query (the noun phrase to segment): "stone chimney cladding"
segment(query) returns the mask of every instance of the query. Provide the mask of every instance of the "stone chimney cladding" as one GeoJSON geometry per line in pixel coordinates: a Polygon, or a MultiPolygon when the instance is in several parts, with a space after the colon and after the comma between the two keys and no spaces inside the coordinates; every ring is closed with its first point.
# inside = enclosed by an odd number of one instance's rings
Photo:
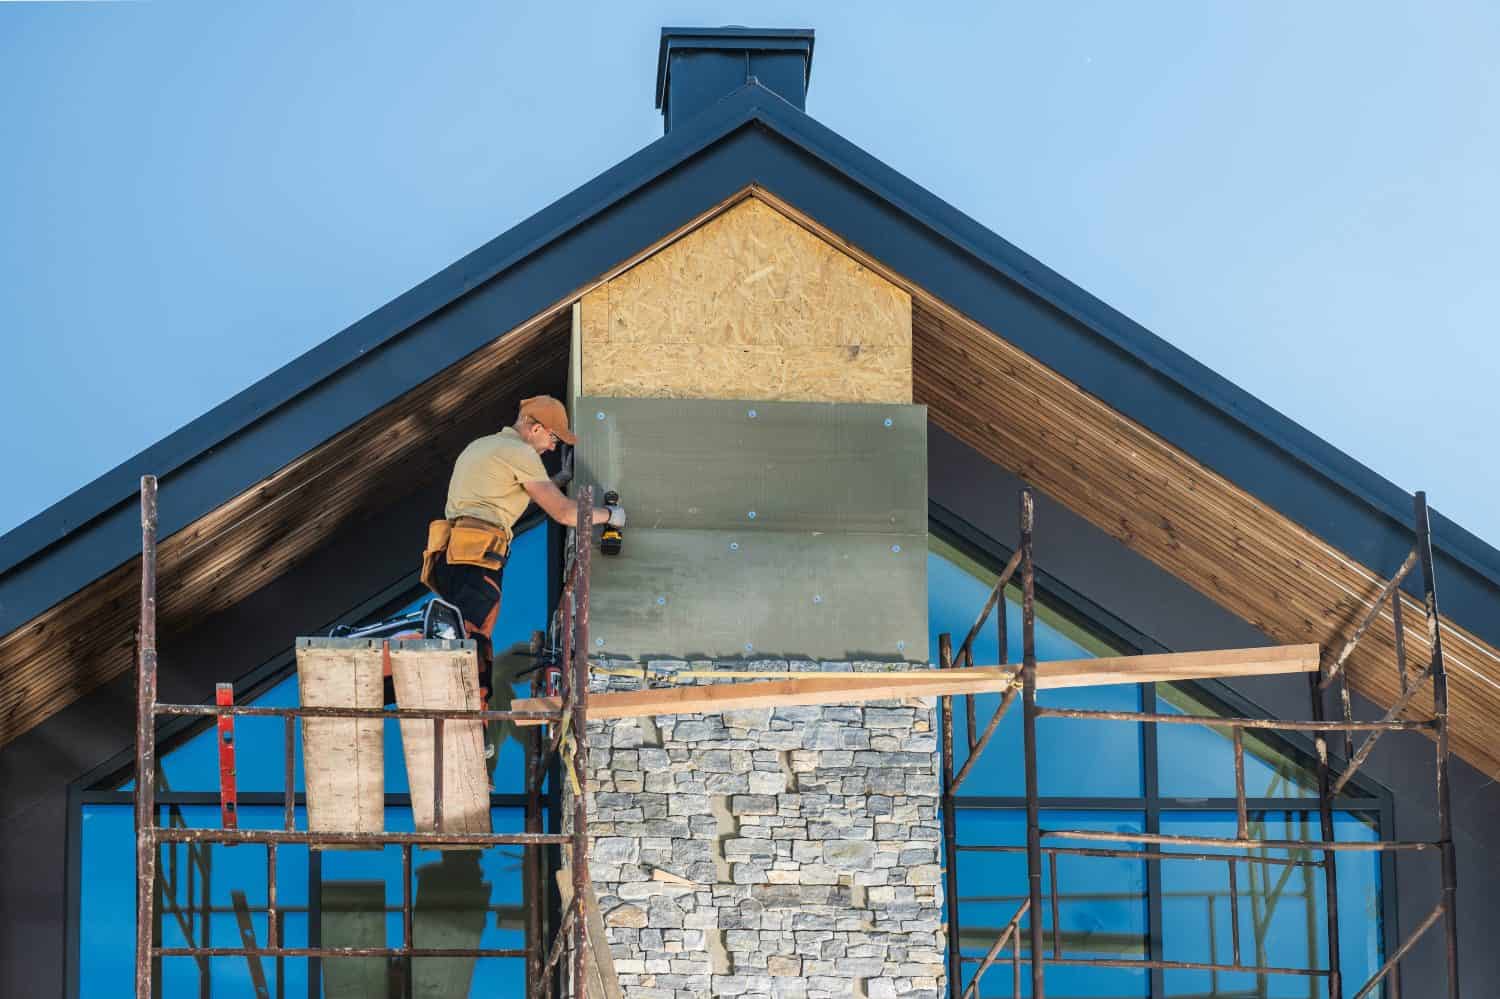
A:
{"type": "MultiPolygon", "coordinates": [[[[591,874],[626,999],[696,999],[705,995],[771,999],[831,999],[837,997],[940,999],[944,987],[939,755],[932,699],[830,706],[801,706],[592,722],[588,725],[591,874]]],[[[887,663],[791,663],[721,663],[723,669],[877,671],[893,668],[887,663]]],[[[715,663],[652,662],[647,672],[715,669],[715,663]]],[[[597,689],[639,689],[639,678],[619,675],[596,680],[597,689]]]]}

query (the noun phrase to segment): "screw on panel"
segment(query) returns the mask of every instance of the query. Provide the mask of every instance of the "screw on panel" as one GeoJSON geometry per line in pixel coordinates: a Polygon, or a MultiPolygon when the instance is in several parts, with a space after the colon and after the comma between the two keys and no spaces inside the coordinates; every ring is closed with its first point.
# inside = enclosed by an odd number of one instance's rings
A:
{"type": "Polygon", "coordinates": [[[903,640],[896,642],[897,651],[904,651],[906,644],[903,640]]]}
{"type": "Polygon", "coordinates": [[[606,419],[606,414],[602,411],[598,411],[596,414],[596,420],[602,421],[606,419]]]}
{"type": "Polygon", "coordinates": [[[666,601],[665,596],[658,596],[656,599],[656,603],[659,607],[665,605],[666,601]]]}
{"type": "Polygon", "coordinates": [[[889,428],[893,426],[893,420],[888,417],[884,419],[883,423],[885,427],[889,428]]]}
{"type": "Polygon", "coordinates": [[[755,419],[758,415],[757,410],[753,409],[749,409],[747,414],[750,419],[755,419]]]}
{"type": "Polygon", "coordinates": [[[740,546],[738,542],[730,542],[729,547],[729,551],[738,551],[740,546]]]}
{"type": "Polygon", "coordinates": [[[901,547],[899,544],[891,545],[891,551],[894,553],[901,553],[901,547]]]}
{"type": "Polygon", "coordinates": [[[596,638],[595,643],[596,647],[601,647],[605,644],[604,639],[600,638],[596,638]]]}
{"type": "Polygon", "coordinates": [[[744,646],[746,652],[753,652],[753,644],[748,642],[744,646]]]}
{"type": "Polygon", "coordinates": [[[750,510],[747,514],[748,519],[752,520],[756,519],[757,515],[756,511],[750,510]]]}
{"type": "Polygon", "coordinates": [[[813,601],[815,604],[819,604],[822,602],[822,598],[821,594],[815,594],[813,597],[813,601]]]}

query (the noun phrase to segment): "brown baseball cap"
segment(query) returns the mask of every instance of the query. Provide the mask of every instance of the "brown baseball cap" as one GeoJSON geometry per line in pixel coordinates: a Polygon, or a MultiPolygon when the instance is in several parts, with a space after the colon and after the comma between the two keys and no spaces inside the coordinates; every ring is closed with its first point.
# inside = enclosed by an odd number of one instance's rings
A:
{"type": "Polygon", "coordinates": [[[566,409],[560,401],[550,396],[543,395],[524,399],[520,403],[519,416],[531,418],[551,431],[563,442],[569,445],[575,445],[578,439],[569,429],[566,409]]]}

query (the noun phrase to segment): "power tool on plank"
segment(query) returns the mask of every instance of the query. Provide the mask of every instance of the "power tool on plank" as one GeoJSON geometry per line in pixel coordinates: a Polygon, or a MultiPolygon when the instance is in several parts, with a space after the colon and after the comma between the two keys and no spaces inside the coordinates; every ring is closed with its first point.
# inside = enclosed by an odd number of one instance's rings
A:
{"type": "MultiPolygon", "coordinates": [[[[606,523],[603,527],[601,535],[600,546],[601,553],[607,556],[617,556],[622,551],[623,537],[621,528],[606,523]]],[[[619,505],[620,499],[617,491],[611,490],[604,493],[604,505],[611,506],[619,505]]]]}

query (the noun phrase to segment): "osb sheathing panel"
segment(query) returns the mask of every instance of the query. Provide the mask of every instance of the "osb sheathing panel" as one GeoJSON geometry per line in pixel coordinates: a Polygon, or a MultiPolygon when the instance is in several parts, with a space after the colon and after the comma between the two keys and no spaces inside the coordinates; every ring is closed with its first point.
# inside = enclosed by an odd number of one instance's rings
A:
{"type": "MultiPolygon", "coordinates": [[[[521,396],[560,389],[568,347],[569,312],[564,305],[500,337],[161,542],[159,554],[158,618],[164,639],[185,630],[273,581],[354,519],[396,501],[424,482],[446,481],[455,455],[469,441],[474,420],[509,420],[521,396]]],[[[79,698],[131,668],[140,573],[138,558],[112,571],[0,639],[0,745],[4,745],[79,698]]]]}
{"type": "MultiPolygon", "coordinates": [[[[758,189],[754,192],[787,217],[913,295],[914,402],[928,405],[930,420],[999,466],[1035,485],[1104,531],[1281,643],[1318,642],[1328,657],[1338,652],[1397,564],[1372,569],[1340,551],[1006,341],[1003,334],[977,324],[771,194],[758,189]]],[[[1445,617],[1441,619],[1455,752],[1489,776],[1500,779],[1500,748],[1490,735],[1500,721],[1500,650],[1445,617]]],[[[1352,687],[1376,703],[1388,707],[1400,696],[1392,615],[1387,604],[1348,661],[1352,687]]],[[[1406,653],[1414,676],[1430,656],[1420,602],[1403,594],[1406,653]]],[[[1432,709],[1429,694],[1417,697],[1413,715],[1432,709]]]]}
{"type": "Polygon", "coordinates": [[[911,298],[906,292],[752,195],[583,296],[581,326],[583,394],[626,397],[751,399],[805,401],[911,403],[911,298]]]}

